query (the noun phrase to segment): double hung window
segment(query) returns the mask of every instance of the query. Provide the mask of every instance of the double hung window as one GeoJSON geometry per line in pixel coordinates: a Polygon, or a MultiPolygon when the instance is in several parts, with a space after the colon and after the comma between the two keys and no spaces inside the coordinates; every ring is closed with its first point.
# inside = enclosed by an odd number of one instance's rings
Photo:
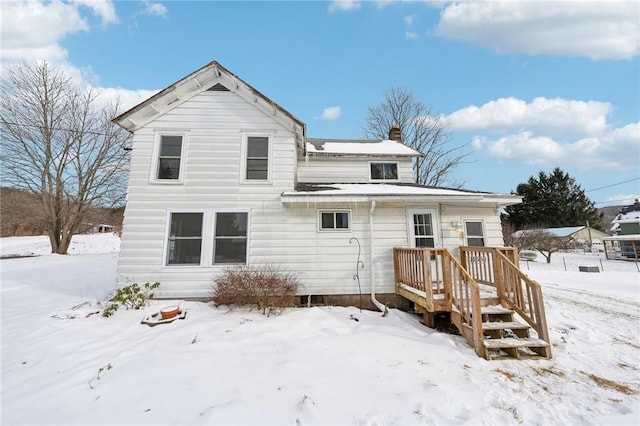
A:
{"type": "Polygon", "coordinates": [[[159,180],[178,180],[180,177],[183,137],[180,135],[160,135],[160,142],[159,153],[158,157],[156,178],[159,180]]]}
{"type": "Polygon", "coordinates": [[[213,264],[242,264],[246,263],[247,257],[248,224],[248,212],[218,212],[215,216],[215,226],[214,245],[213,264]]]}
{"type": "Polygon", "coordinates": [[[203,212],[198,212],[194,213],[170,213],[170,226],[168,239],[166,261],[166,265],[199,265],[201,260],[203,221],[203,212]]]}
{"type": "Polygon", "coordinates": [[[465,227],[467,243],[468,246],[472,246],[481,247],[485,246],[485,242],[483,228],[483,222],[479,220],[466,220],[465,223],[465,227]]]}
{"type": "Polygon", "coordinates": [[[246,144],[246,155],[245,180],[250,181],[267,181],[269,178],[269,138],[262,136],[248,136],[246,144]]]}

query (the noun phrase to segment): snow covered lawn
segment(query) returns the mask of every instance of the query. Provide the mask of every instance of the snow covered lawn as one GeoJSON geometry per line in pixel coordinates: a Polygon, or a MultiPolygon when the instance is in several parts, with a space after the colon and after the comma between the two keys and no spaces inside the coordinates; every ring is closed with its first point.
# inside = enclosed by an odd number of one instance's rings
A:
{"type": "MultiPolygon", "coordinates": [[[[278,316],[268,318],[255,312],[212,307],[204,303],[155,301],[144,311],[120,311],[110,318],[100,317],[97,304],[114,285],[118,241],[116,236],[96,235],[77,239],[84,244],[69,256],[52,255],[1,260],[2,334],[1,424],[129,424],[133,425],[198,424],[314,424],[319,425],[502,424],[627,424],[640,424],[640,275],[631,262],[604,262],[605,273],[566,272],[553,266],[563,258],[557,254],[552,265],[532,264],[528,273],[543,285],[554,358],[547,361],[488,361],[478,358],[462,337],[435,332],[421,325],[415,316],[395,310],[385,319],[378,313],[338,307],[292,309],[278,316]],[[188,312],[186,319],[150,328],[139,323],[145,315],[175,302],[188,312]]],[[[32,250],[27,242],[1,240],[3,256],[13,243],[13,252],[32,250]]],[[[601,260],[568,255],[577,262],[601,260]]]]}

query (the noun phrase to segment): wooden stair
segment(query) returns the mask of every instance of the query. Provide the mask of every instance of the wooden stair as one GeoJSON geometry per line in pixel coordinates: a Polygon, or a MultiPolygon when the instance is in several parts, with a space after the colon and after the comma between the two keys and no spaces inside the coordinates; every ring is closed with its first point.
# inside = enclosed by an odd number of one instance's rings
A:
{"type": "Polygon", "coordinates": [[[501,359],[510,358],[521,359],[548,358],[546,350],[550,345],[546,342],[536,337],[531,337],[531,327],[527,324],[514,320],[515,311],[505,308],[500,305],[490,305],[481,307],[482,322],[483,344],[486,359],[501,359]]]}
{"type": "Polygon", "coordinates": [[[434,328],[434,315],[448,313],[451,322],[465,338],[478,355],[488,360],[497,359],[549,359],[552,355],[540,285],[526,276],[512,260],[517,258],[517,252],[508,248],[470,247],[461,247],[461,263],[445,248],[394,248],[394,262],[396,293],[412,301],[416,312],[423,315],[423,324],[434,328]]]}

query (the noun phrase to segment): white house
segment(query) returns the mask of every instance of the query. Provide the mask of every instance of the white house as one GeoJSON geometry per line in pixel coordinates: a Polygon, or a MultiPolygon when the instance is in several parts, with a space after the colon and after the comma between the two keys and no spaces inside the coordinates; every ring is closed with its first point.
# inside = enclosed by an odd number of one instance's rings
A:
{"type": "Polygon", "coordinates": [[[211,294],[215,277],[236,264],[272,264],[296,274],[301,284],[300,295],[322,297],[335,303],[350,303],[360,290],[354,276],[357,270],[365,293],[376,292],[378,299],[395,303],[392,247],[446,247],[455,251],[461,245],[503,246],[503,239],[498,208],[521,202],[520,196],[421,186],[412,181],[412,158],[423,155],[401,143],[398,129],[392,129],[389,140],[376,141],[307,139],[305,124],[216,62],[210,63],[114,119],[116,123],[133,134],[132,152],[127,201],[117,273],[121,282],[162,282],[156,296],[166,298],[205,298],[211,294]],[[364,262],[364,268],[357,268],[358,259],[364,262]]]}

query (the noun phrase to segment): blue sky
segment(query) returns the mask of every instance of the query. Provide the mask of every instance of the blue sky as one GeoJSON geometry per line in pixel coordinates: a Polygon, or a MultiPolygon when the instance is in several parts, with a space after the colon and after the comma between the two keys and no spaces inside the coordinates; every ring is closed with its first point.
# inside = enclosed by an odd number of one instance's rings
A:
{"type": "Polygon", "coordinates": [[[573,1],[448,2],[348,1],[336,2],[102,1],[94,0],[0,2],[2,10],[1,57],[3,67],[19,61],[46,60],[65,69],[73,78],[103,89],[105,97],[118,97],[130,107],[214,59],[306,123],[308,137],[360,138],[368,107],[381,103],[384,89],[400,85],[412,90],[417,98],[448,121],[453,144],[469,143],[472,161],[457,168],[456,176],[467,188],[506,193],[541,170],[547,172],[558,166],[573,176],[597,205],[630,204],[640,193],[640,3],[636,1],[591,2],[573,1]]]}

